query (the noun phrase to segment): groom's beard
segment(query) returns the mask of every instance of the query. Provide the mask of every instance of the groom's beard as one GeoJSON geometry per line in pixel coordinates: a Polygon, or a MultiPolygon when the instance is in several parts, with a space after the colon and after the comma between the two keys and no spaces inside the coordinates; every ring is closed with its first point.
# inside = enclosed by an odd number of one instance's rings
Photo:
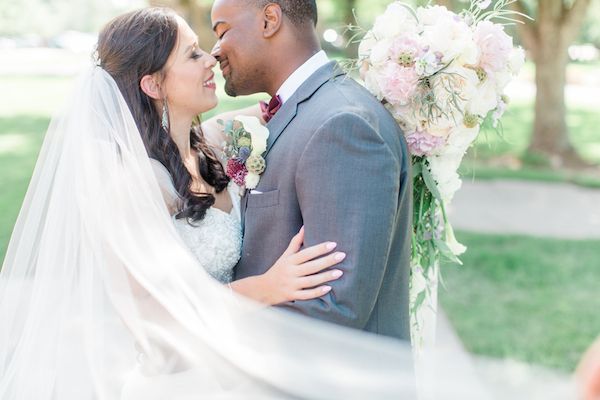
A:
{"type": "Polygon", "coordinates": [[[228,96],[235,97],[245,95],[249,95],[257,93],[267,92],[262,86],[263,78],[261,71],[257,68],[239,73],[232,70],[230,65],[230,72],[228,78],[225,78],[225,84],[224,88],[225,92],[228,96]]]}
{"type": "Polygon", "coordinates": [[[238,95],[238,93],[232,80],[230,76],[230,79],[226,80],[225,83],[224,89],[226,94],[229,96],[233,97],[237,97],[238,95]]]}

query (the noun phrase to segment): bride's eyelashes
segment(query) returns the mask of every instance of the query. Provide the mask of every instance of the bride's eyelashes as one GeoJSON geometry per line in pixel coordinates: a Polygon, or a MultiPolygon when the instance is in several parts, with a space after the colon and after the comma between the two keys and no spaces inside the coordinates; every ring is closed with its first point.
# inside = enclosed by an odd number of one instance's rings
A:
{"type": "Polygon", "coordinates": [[[197,52],[192,52],[191,57],[192,59],[196,60],[202,57],[202,54],[197,52]]]}

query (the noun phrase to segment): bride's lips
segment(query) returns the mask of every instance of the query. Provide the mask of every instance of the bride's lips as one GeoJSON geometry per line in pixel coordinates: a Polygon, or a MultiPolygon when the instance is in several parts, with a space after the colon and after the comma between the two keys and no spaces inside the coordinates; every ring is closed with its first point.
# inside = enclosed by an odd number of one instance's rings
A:
{"type": "Polygon", "coordinates": [[[203,86],[210,89],[216,89],[216,84],[214,81],[214,74],[211,74],[211,77],[203,83],[203,86]]]}

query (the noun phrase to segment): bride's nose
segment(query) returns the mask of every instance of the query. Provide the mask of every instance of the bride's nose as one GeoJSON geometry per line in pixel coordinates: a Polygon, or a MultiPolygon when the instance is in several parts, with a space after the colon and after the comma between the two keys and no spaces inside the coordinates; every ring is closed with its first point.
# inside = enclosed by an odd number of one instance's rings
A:
{"type": "Polygon", "coordinates": [[[205,66],[207,69],[211,69],[216,66],[217,61],[215,57],[210,54],[207,54],[206,63],[205,61],[205,66]]]}

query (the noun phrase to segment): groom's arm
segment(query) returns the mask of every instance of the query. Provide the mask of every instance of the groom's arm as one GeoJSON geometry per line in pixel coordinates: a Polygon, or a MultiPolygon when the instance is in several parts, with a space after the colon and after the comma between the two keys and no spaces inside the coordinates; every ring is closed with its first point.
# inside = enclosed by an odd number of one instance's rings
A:
{"type": "Polygon", "coordinates": [[[398,202],[401,162],[370,123],[357,114],[342,112],[329,119],[317,130],[304,150],[299,162],[296,175],[296,188],[305,228],[305,247],[325,241],[334,241],[338,243],[337,249],[348,253],[344,262],[335,267],[344,270],[344,275],[338,280],[331,283],[332,291],[324,297],[312,300],[287,303],[281,306],[309,316],[356,328],[364,328],[375,305],[385,271],[398,202]]]}

